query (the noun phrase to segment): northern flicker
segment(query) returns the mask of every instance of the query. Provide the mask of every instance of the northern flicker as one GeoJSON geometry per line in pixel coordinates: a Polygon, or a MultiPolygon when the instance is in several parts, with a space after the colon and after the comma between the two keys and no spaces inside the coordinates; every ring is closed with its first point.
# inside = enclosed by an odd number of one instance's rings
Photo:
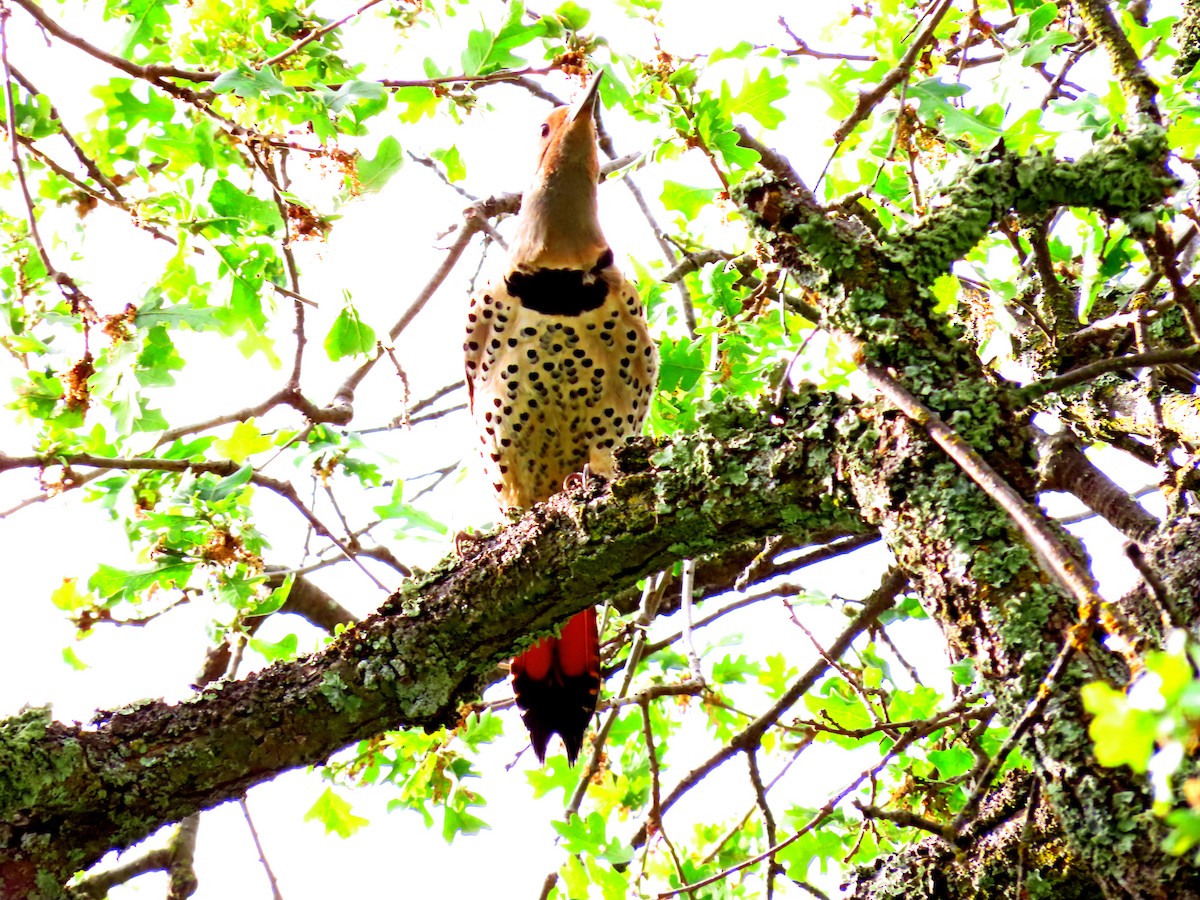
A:
{"type": "MultiPolygon", "coordinates": [[[[523,198],[504,271],[471,299],[464,350],[470,408],[479,431],[485,472],[496,490],[501,511],[529,507],[559,491],[567,477],[585,470],[604,476],[612,475],[614,448],[641,429],[654,387],[658,360],[635,288],[623,278],[600,228],[597,206],[599,167],[594,116],[600,73],[596,74],[573,106],[555,108],[541,126],[537,173],[523,198]]],[[[549,737],[559,733],[571,763],[576,761],[600,691],[600,664],[596,612],[592,608],[570,619],[558,637],[545,638],[511,662],[515,695],[536,754],[543,763],[549,737]]]]}

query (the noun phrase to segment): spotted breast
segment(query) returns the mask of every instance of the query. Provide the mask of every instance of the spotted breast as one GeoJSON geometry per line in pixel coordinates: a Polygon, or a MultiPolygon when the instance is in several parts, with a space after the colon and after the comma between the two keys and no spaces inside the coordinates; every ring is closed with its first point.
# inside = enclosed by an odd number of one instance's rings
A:
{"type": "Polygon", "coordinates": [[[560,490],[565,478],[587,466],[598,475],[611,476],[613,451],[628,435],[640,433],[655,382],[657,356],[635,291],[612,264],[612,252],[606,252],[591,271],[542,270],[510,272],[494,289],[473,300],[468,317],[471,326],[466,340],[467,372],[487,472],[504,508],[527,507],[560,490]],[[587,298],[571,309],[566,300],[571,298],[587,298]]]}

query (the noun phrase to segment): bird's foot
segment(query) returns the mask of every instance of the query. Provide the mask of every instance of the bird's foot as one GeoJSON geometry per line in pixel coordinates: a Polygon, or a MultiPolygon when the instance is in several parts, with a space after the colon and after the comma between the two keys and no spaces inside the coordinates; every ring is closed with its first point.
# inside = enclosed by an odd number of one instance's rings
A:
{"type": "Polygon", "coordinates": [[[585,463],[581,472],[575,472],[568,475],[563,481],[562,490],[567,492],[575,490],[580,490],[587,492],[590,487],[590,482],[592,475],[590,468],[590,464],[585,463]]]}
{"type": "Polygon", "coordinates": [[[455,554],[461,559],[465,559],[469,550],[479,544],[485,537],[479,533],[464,531],[458,531],[454,537],[454,546],[455,554]]]}

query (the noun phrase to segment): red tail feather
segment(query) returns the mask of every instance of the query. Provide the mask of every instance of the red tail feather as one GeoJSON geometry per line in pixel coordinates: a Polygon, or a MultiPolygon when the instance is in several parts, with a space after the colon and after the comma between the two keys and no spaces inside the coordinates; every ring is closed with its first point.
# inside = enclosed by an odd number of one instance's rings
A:
{"type": "Polygon", "coordinates": [[[545,638],[512,661],[512,672],[515,695],[536,754],[543,763],[549,738],[556,733],[560,735],[572,766],[577,759],[587,727],[594,712],[600,687],[600,661],[597,616],[594,608],[574,616],[564,627],[559,637],[545,638]]]}

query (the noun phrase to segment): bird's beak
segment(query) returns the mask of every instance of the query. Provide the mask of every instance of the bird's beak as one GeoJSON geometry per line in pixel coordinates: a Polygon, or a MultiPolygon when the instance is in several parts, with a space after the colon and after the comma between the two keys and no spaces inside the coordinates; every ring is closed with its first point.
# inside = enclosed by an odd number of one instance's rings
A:
{"type": "Polygon", "coordinates": [[[598,94],[598,87],[603,75],[603,70],[598,70],[591,78],[582,94],[571,107],[568,119],[572,124],[582,115],[588,117],[593,116],[598,94]]]}

